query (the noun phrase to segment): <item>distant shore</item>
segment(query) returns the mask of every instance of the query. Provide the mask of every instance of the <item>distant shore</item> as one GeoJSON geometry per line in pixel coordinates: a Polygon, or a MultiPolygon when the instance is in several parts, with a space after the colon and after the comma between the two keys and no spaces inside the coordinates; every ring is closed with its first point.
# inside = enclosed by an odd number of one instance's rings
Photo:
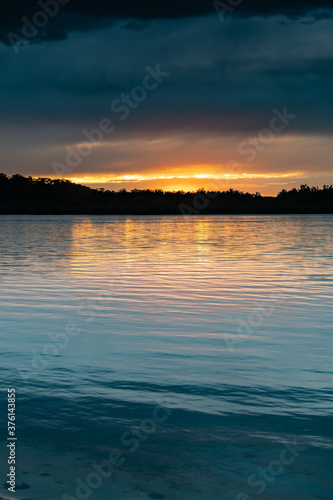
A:
{"type": "Polygon", "coordinates": [[[259,193],[252,194],[231,189],[222,192],[200,190],[196,192],[170,192],[159,190],[110,191],[102,189],[93,189],[65,180],[57,179],[24,177],[20,175],[8,176],[0,173],[0,214],[73,215],[181,215],[276,214],[333,214],[333,186],[311,187],[304,185],[289,191],[283,190],[276,197],[268,196],[263,196],[259,193]]]}

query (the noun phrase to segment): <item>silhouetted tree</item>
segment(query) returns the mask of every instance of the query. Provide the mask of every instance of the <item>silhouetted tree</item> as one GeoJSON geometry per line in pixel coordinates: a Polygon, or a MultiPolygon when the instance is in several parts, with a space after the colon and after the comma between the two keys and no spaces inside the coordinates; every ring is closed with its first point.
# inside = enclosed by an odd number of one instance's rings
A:
{"type": "Polygon", "coordinates": [[[195,192],[166,192],[160,189],[133,190],[129,191],[122,189],[118,192],[107,190],[103,188],[95,189],[73,183],[69,180],[25,177],[19,174],[8,176],[2,172],[0,176],[0,213],[5,214],[17,213],[46,214],[178,214],[182,213],[199,214],[284,213],[333,213],[333,185],[324,185],[322,189],[304,184],[288,191],[284,189],[275,197],[269,197],[263,196],[258,192],[254,194],[242,192],[231,188],[222,192],[208,192],[202,188],[195,192]],[[200,207],[195,201],[198,194],[200,195],[200,207]],[[185,207],[184,212],[180,207],[185,207]]]}

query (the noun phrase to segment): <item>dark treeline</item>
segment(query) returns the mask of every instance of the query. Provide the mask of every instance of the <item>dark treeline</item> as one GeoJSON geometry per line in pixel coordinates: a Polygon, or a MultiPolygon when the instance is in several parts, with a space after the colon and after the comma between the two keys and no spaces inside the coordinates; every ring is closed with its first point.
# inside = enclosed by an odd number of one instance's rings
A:
{"type": "Polygon", "coordinates": [[[295,213],[333,213],[333,186],[311,187],[303,185],[298,189],[284,190],[275,197],[265,197],[258,193],[254,194],[246,193],[231,189],[223,192],[207,192],[203,189],[196,192],[165,192],[161,190],[134,190],[130,191],[122,190],[116,192],[102,189],[93,189],[64,180],[41,178],[36,179],[19,175],[8,176],[0,173],[0,214],[122,214],[126,215],[155,214],[272,214],[295,213]]]}

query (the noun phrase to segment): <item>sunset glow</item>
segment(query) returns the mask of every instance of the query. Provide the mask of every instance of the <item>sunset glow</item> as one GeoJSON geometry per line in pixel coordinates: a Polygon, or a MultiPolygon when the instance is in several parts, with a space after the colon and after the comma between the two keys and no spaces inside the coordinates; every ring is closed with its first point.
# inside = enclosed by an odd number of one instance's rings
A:
{"type": "Polygon", "coordinates": [[[174,191],[183,190],[195,190],[202,188],[209,190],[228,190],[230,187],[230,181],[239,181],[237,188],[245,188],[241,181],[252,180],[250,179],[263,181],[296,179],[302,176],[304,172],[292,172],[290,173],[254,173],[232,174],[205,174],[163,175],[156,174],[144,175],[124,175],[120,176],[108,175],[100,175],[77,177],[69,177],[68,180],[78,184],[117,190],[124,188],[129,189],[162,189],[174,191]]]}
{"type": "MultiPolygon", "coordinates": [[[[212,4],[207,2],[205,15],[184,17],[161,19],[139,27],[119,20],[97,27],[86,36],[84,30],[70,28],[63,38],[54,40],[55,52],[51,60],[49,43],[28,43],[23,52],[24,68],[31,68],[28,83],[19,57],[15,58],[5,46],[0,47],[4,69],[2,92],[4,116],[1,152],[6,174],[68,179],[76,183],[107,190],[160,189],[174,191],[232,189],[271,195],[305,184],[320,186],[333,183],[332,154],[333,147],[331,97],[331,75],[329,71],[332,48],[332,20],[327,17],[305,18],[307,22],[283,22],[276,16],[230,16],[222,26],[212,4]],[[14,110],[15,122],[6,118],[14,110]],[[84,61],[78,56],[81,50],[85,55],[84,61]],[[240,42],[235,45],[235,32],[240,42]],[[306,42],[310,50],[303,50],[306,42]],[[237,169],[227,167],[235,164],[237,169]]],[[[271,2],[266,2],[264,10],[270,9],[271,2]]]]}
{"type": "Polygon", "coordinates": [[[0,500],[332,500],[332,431],[333,209],[333,0],[203,0],[153,1],[21,0],[2,2],[0,38],[0,132],[1,154],[0,187],[0,277],[2,284],[0,315],[2,394],[2,435],[0,500]]]}

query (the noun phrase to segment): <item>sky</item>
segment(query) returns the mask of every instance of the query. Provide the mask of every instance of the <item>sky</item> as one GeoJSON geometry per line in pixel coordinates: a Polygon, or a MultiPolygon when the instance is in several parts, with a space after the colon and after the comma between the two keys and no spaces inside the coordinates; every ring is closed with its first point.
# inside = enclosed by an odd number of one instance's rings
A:
{"type": "Polygon", "coordinates": [[[332,152],[333,134],[333,1],[260,0],[200,0],[169,2],[138,1],[115,2],[74,0],[5,1],[0,20],[0,123],[1,171],[8,175],[19,174],[37,177],[67,178],[85,185],[110,189],[136,189],[195,190],[200,188],[225,190],[231,188],[270,195],[305,183],[311,185],[333,184],[332,152]]]}

